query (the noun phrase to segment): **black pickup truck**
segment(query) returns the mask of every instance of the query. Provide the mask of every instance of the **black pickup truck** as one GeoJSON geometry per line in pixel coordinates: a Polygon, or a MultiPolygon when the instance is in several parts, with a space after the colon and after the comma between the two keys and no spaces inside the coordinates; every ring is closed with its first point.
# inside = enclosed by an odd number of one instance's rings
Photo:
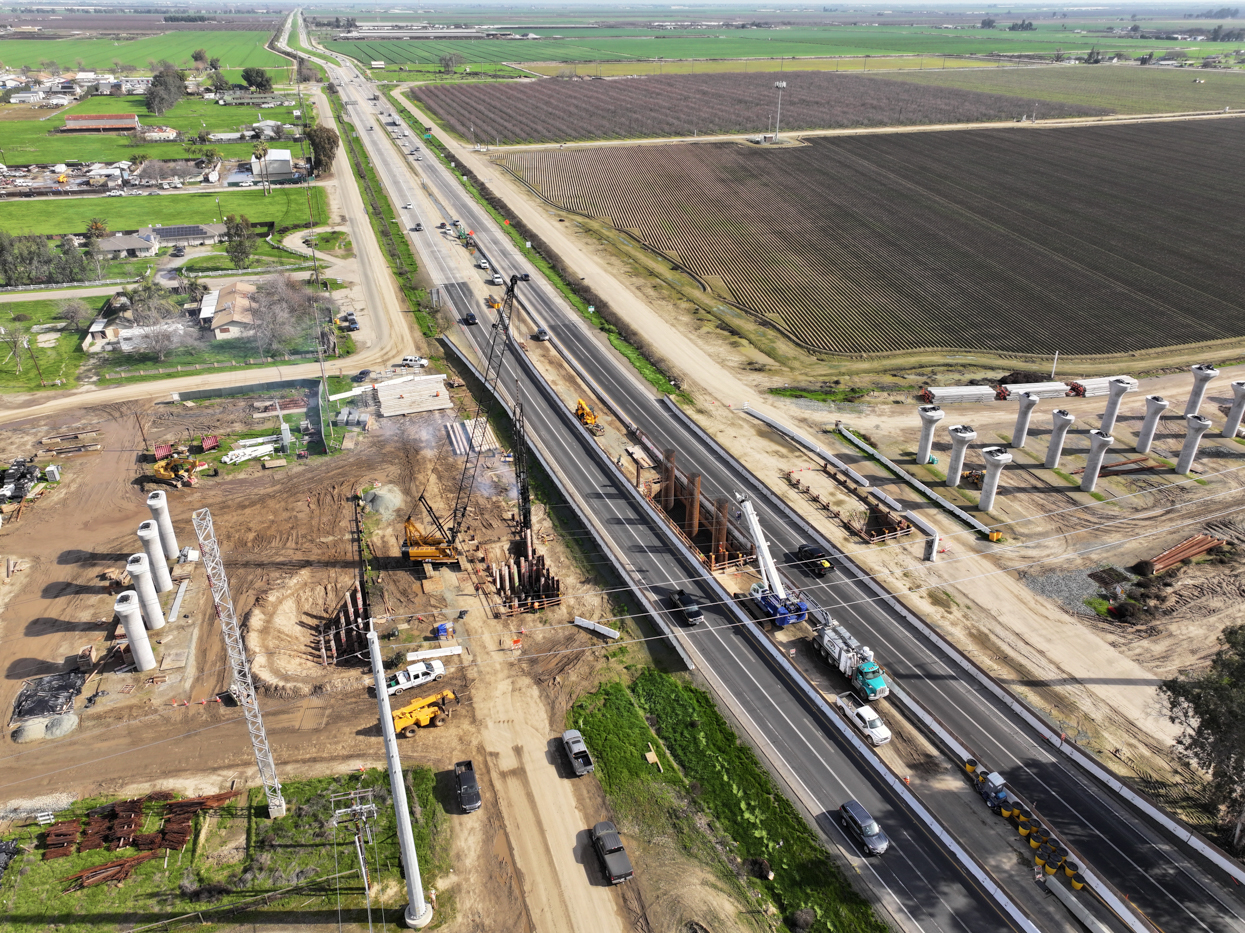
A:
{"type": "Polygon", "coordinates": [[[472,761],[468,760],[455,763],[455,777],[458,800],[464,813],[472,812],[481,808],[481,796],[478,783],[472,761]]]}
{"type": "Polygon", "coordinates": [[[595,825],[591,833],[593,843],[601,861],[604,872],[611,884],[619,884],[633,877],[633,867],[614,824],[608,821],[602,821],[595,825]]]}

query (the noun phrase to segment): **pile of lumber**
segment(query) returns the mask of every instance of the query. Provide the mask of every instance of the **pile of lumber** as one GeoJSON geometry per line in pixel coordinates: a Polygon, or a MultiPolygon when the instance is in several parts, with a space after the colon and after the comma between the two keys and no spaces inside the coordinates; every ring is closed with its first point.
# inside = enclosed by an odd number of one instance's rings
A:
{"type": "Polygon", "coordinates": [[[112,881],[120,882],[126,879],[138,865],[154,857],[156,852],[147,852],[136,856],[120,859],[90,868],[84,869],[60,880],[72,882],[64,893],[70,892],[112,881]]]}
{"type": "Polygon", "coordinates": [[[58,822],[50,825],[45,832],[45,850],[42,857],[44,861],[67,856],[72,854],[80,832],[80,823],[76,820],[58,822]]]}
{"type": "Polygon", "coordinates": [[[1214,548],[1225,545],[1227,541],[1200,534],[1189,538],[1177,545],[1148,560],[1140,561],[1138,569],[1146,576],[1164,572],[1185,560],[1200,556],[1214,548]]]}

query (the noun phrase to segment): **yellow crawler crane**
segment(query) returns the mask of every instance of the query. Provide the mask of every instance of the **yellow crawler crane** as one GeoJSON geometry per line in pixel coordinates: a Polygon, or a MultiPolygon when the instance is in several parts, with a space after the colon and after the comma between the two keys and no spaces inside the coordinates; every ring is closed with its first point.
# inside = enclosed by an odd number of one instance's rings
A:
{"type": "Polygon", "coordinates": [[[597,422],[597,417],[594,411],[582,398],[578,399],[575,414],[579,421],[586,427],[589,432],[595,436],[601,436],[604,432],[604,427],[597,422]]]}
{"type": "Polygon", "coordinates": [[[454,547],[450,544],[445,536],[435,533],[425,533],[421,526],[414,521],[413,517],[408,517],[404,525],[405,541],[401,548],[403,557],[413,562],[454,563],[458,560],[454,547]]]}
{"type": "Polygon", "coordinates": [[[445,724],[451,712],[446,705],[451,701],[458,703],[457,695],[449,689],[439,693],[417,699],[391,713],[395,731],[407,737],[414,737],[418,729],[429,726],[438,727],[445,724]]]}

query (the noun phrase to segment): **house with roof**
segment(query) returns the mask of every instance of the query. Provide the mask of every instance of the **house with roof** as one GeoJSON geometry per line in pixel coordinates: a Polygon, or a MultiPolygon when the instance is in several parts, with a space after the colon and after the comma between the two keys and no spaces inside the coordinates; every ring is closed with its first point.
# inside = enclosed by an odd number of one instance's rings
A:
{"type": "Polygon", "coordinates": [[[130,257],[141,258],[152,257],[156,255],[160,245],[160,238],[156,235],[143,236],[132,234],[124,234],[118,233],[111,236],[103,237],[98,240],[99,247],[103,253],[113,259],[121,259],[130,257]]]}
{"type": "Polygon", "coordinates": [[[196,224],[194,225],[178,225],[146,227],[137,231],[140,236],[157,236],[162,246],[198,246],[219,243],[226,239],[226,228],[224,224],[196,224]]]}
{"type": "Polygon", "coordinates": [[[42,90],[34,89],[15,93],[10,96],[10,102],[16,104],[31,104],[44,100],[45,94],[42,90]]]}
{"type": "Polygon", "coordinates": [[[274,183],[278,183],[294,179],[296,175],[294,169],[291,149],[270,149],[263,159],[252,157],[251,162],[251,168],[252,174],[256,180],[264,180],[274,183]]]}
{"type": "Polygon", "coordinates": [[[66,122],[60,132],[114,132],[123,133],[132,132],[141,128],[137,114],[71,114],[66,116],[66,122]]]}
{"type": "Polygon", "coordinates": [[[202,303],[199,318],[200,326],[210,328],[215,339],[231,339],[248,336],[254,330],[254,315],[256,286],[243,282],[234,282],[205,296],[202,303]]]}

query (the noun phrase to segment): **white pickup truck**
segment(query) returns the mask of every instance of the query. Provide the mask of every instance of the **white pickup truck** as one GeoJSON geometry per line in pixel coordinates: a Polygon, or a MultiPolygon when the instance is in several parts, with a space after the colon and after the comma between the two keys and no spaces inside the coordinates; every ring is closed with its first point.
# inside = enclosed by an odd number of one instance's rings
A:
{"type": "Polygon", "coordinates": [[[875,747],[888,743],[892,738],[892,733],[872,707],[862,702],[851,692],[836,695],[836,703],[851,724],[875,747]]]}
{"type": "Polygon", "coordinates": [[[436,660],[413,663],[406,668],[389,676],[386,680],[387,693],[391,696],[401,694],[404,690],[420,686],[429,682],[442,680],[445,674],[445,668],[443,662],[436,660]]]}

